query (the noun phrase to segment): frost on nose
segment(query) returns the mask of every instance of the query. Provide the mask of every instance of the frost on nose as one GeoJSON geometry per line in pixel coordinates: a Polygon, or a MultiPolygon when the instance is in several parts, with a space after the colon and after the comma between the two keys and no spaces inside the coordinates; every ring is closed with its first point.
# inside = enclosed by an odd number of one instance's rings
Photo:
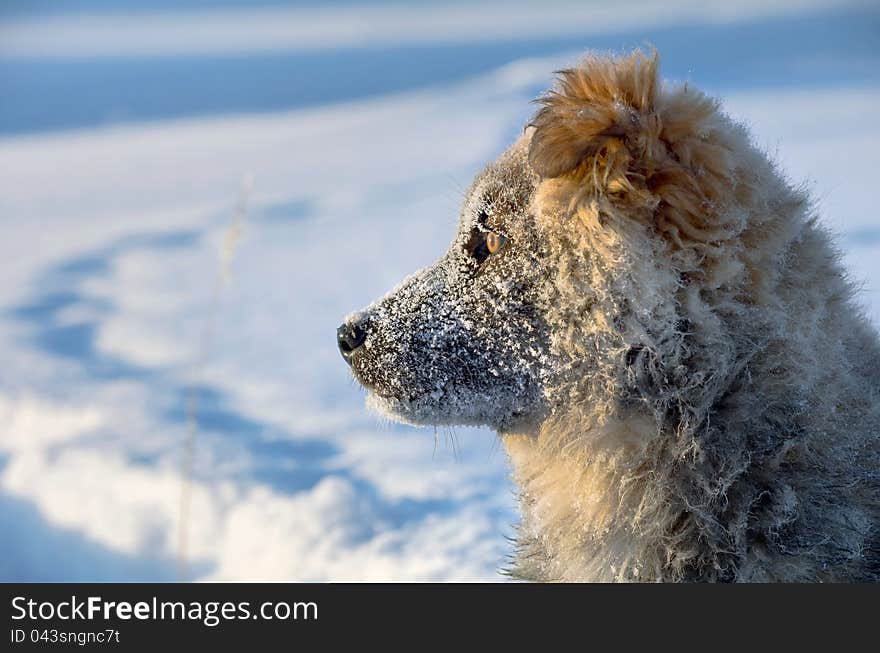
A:
{"type": "Polygon", "coordinates": [[[522,293],[511,290],[523,286],[511,282],[499,268],[489,268],[489,274],[478,275],[470,259],[462,259],[455,247],[436,264],[414,273],[380,299],[353,317],[362,322],[367,319],[369,326],[366,343],[349,358],[355,377],[370,390],[368,406],[394,420],[416,425],[462,424],[501,427],[522,416],[540,410],[541,396],[538,387],[535,357],[526,355],[524,348],[538,330],[531,312],[522,309],[522,293]]]}

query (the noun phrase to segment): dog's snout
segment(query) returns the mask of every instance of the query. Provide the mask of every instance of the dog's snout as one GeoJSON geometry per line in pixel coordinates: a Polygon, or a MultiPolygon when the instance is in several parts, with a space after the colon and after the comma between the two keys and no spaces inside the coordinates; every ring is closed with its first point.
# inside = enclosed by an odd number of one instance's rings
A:
{"type": "Polygon", "coordinates": [[[350,363],[351,356],[357,349],[361,347],[366,339],[367,332],[363,325],[359,324],[353,324],[343,323],[337,330],[337,344],[343,358],[350,363]]]}

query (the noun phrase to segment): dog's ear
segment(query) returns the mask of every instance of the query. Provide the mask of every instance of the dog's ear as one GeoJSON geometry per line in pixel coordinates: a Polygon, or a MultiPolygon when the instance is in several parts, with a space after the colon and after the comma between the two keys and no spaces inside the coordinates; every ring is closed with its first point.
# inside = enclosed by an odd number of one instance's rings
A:
{"type": "Polygon", "coordinates": [[[529,148],[529,164],[542,178],[555,181],[566,207],[570,208],[568,200],[601,196],[623,208],[620,215],[649,223],[678,247],[697,242],[707,243],[730,237],[744,225],[730,225],[720,213],[734,195],[742,202],[748,189],[737,177],[734,149],[741,146],[734,124],[722,116],[716,101],[686,86],[660,93],[657,54],[647,57],[638,51],[629,57],[614,59],[595,57],[584,60],[578,67],[560,72],[555,89],[539,100],[540,107],[530,124],[534,127],[529,148]]]}
{"type": "Polygon", "coordinates": [[[640,137],[640,132],[650,126],[645,123],[653,113],[657,82],[657,55],[649,59],[637,51],[632,57],[612,62],[599,59],[586,59],[579,67],[558,72],[557,87],[538,101],[541,106],[530,123],[534,128],[529,151],[529,161],[533,169],[543,178],[556,178],[573,172],[582,164],[609,146],[619,152],[621,143],[629,149],[638,148],[645,144],[645,139],[640,137]]]}

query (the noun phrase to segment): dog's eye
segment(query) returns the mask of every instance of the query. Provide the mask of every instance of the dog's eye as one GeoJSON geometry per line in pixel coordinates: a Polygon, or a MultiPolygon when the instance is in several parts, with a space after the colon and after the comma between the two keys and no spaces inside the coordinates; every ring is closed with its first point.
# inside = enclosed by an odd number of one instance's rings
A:
{"type": "Polygon", "coordinates": [[[482,231],[476,230],[473,233],[468,244],[468,250],[471,256],[476,260],[478,264],[482,264],[489,256],[498,252],[503,246],[507,240],[503,235],[490,231],[482,231]]]}
{"type": "Polygon", "coordinates": [[[501,235],[494,232],[488,232],[486,235],[486,246],[490,254],[494,254],[500,250],[506,239],[501,235]]]}

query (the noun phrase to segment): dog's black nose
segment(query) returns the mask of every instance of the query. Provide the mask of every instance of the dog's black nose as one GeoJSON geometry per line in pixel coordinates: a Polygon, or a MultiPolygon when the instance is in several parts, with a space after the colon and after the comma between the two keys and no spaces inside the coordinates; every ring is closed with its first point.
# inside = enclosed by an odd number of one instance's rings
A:
{"type": "Polygon", "coordinates": [[[351,355],[363,344],[366,339],[367,334],[365,329],[361,325],[344,323],[337,330],[337,341],[338,347],[344,359],[350,363],[351,355]]]}

